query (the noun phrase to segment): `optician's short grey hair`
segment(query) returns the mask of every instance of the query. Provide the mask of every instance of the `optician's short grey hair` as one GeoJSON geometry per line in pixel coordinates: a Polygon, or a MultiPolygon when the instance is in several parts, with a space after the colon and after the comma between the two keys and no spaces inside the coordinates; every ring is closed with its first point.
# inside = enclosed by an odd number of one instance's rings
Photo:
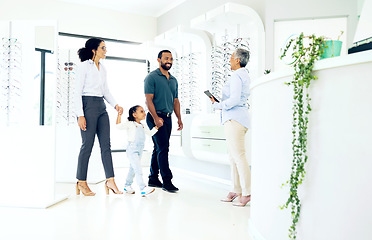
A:
{"type": "Polygon", "coordinates": [[[240,59],[240,65],[241,67],[245,67],[249,61],[250,56],[250,52],[247,50],[241,48],[237,48],[234,52],[234,58],[236,59],[240,59]]]}

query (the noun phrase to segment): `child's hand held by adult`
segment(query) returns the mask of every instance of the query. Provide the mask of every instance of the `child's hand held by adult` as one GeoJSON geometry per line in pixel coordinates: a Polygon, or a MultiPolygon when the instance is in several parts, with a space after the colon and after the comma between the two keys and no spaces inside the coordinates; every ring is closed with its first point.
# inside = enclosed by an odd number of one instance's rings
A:
{"type": "Polygon", "coordinates": [[[117,105],[116,104],[115,108],[120,115],[123,113],[123,108],[121,106],[117,105]]]}

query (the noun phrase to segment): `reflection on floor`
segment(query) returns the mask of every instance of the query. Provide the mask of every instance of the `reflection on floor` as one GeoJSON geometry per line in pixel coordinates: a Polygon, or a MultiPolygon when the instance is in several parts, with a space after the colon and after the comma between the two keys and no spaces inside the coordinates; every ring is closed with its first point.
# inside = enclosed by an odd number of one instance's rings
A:
{"type": "MultiPolygon", "coordinates": [[[[137,194],[112,195],[106,196],[103,182],[95,185],[91,185],[91,189],[98,194],[93,197],[75,196],[75,184],[57,184],[56,194],[70,194],[69,199],[47,209],[7,208],[0,208],[0,239],[9,240],[33,239],[44,240],[117,240],[131,239],[140,240],[193,240],[244,239],[249,240],[248,227],[248,221],[250,214],[250,206],[242,208],[234,207],[229,203],[220,202],[219,199],[225,196],[228,190],[226,185],[193,177],[180,171],[174,170],[174,184],[181,190],[175,194],[165,192],[159,189],[146,197],[141,197],[137,194]]],[[[119,168],[115,170],[117,185],[122,189],[124,185],[124,181],[128,168],[119,168]]]]}

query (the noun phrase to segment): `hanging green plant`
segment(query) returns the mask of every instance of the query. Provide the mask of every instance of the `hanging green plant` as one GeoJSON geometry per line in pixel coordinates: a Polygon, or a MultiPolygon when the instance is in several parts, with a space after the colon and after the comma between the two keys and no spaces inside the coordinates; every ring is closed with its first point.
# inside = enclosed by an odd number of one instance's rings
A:
{"type": "Polygon", "coordinates": [[[311,81],[317,79],[312,72],[314,64],[320,57],[324,50],[322,47],[324,41],[324,37],[317,37],[314,35],[306,36],[302,33],[295,38],[290,39],[285,47],[282,51],[281,59],[286,56],[288,50],[292,51],[291,57],[295,60],[289,65],[292,65],[295,71],[294,76],[292,81],[285,84],[293,86],[293,120],[292,133],[293,137],[292,142],[292,166],[290,178],[287,182],[290,190],[288,200],[281,208],[291,208],[292,224],[289,229],[289,235],[290,239],[296,239],[297,233],[296,228],[300,217],[301,203],[298,193],[298,188],[302,183],[305,177],[305,164],[308,160],[307,151],[307,132],[308,128],[309,114],[312,110],[310,104],[310,97],[308,91],[311,81]]]}

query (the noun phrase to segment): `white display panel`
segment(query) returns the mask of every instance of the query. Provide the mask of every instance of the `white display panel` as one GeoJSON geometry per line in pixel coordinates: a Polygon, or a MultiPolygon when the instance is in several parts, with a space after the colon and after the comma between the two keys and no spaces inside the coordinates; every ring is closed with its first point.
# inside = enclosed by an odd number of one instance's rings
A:
{"type": "MultiPolygon", "coordinates": [[[[16,66],[20,69],[19,74],[14,78],[8,73],[8,81],[16,79],[20,82],[19,101],[17,105],[20,114],[10,122],[6,122],[1,126],[0,145],[2,150],[0,157],[0,188],[6,193],[0,200],[0,206],[45,208],[61,200],[66,198],[66,196],[56,196],[54,191],[55,181],[55,130],[53,122],[54,110],[54,104],[47,108],[47,115],[49,126],[39,126],[38,119],[40,106],[39,102],[40,98],[40,55],[35,61],[35,38],[37,34],[35,30],[38,26],[48,26],[56,30],[56,21],[51,21],[4,21],[0,23],[0,34],[8,40],[20,42],[18,52],[18,57],[16,60],[13,55],[9,55],[5,60],[9,62],[17,61],[23,63],[16,66]]],[[[55,86],[56,55],[52,55],[47,60],[52,67],[46,69],[50,74],[46,76],[46,91],[48,91],[47,99],[52,103],[55,96],[54,92],[55,86]]],[[[56,32],[52,37],[56,38],[56,32]]]]}

